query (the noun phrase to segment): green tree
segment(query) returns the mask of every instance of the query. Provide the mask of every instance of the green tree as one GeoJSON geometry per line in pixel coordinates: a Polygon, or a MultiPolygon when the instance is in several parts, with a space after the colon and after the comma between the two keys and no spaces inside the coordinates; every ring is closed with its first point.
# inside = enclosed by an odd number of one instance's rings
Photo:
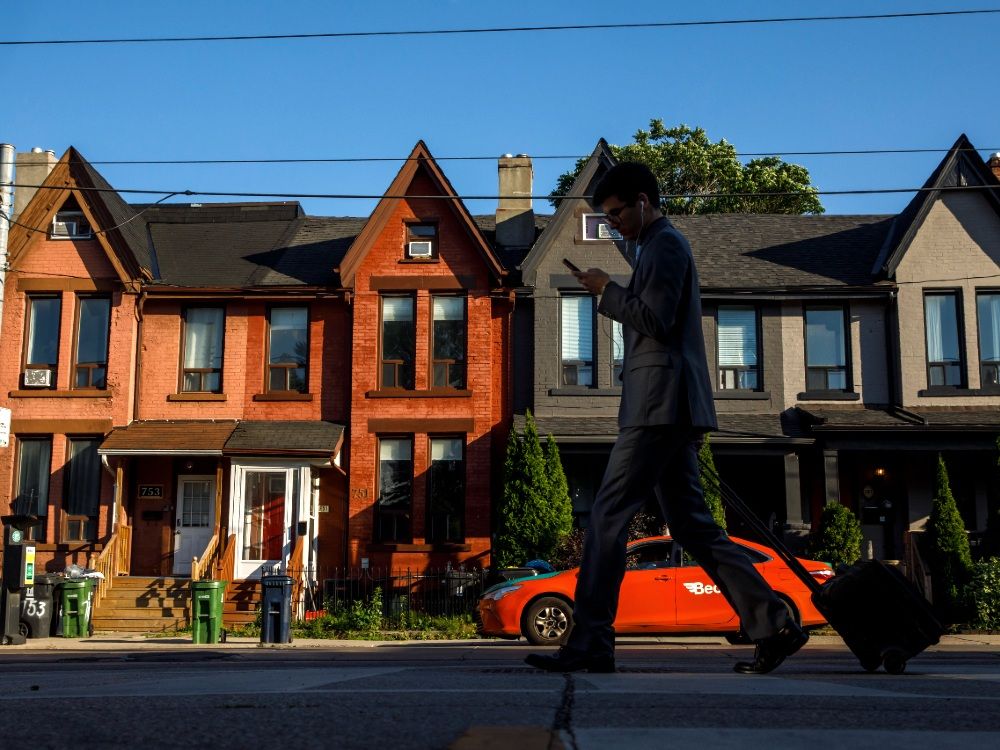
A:
{"type": "Polygon", "coordinates": [[[715,466],[714,459],[709,443],[709,438],[707,434],[699,450],[699,471],[706,504],[716,522],[725,531],[727,527],[725,511],[722,501],[718,474],[715,466]]]}
{"type": "Polygon", "coordinates": [[[936,486],[930,514],[926,527],[925,541],[932,581],[932,591],[935,606],[942,618],[953,622],[963,618],[966,599],[966,588],[971,577],[972,563],[970,546],[964,524],[951,490],[947,469],[943,456],[939,454],[936,476],[936,486]]]}
{"type": "Polygon", "coordinates": [[[838,501],[827,505],[822,512],[819,527],[810,549],[811,557],[830,563],[835,569],[842,565],[853,565],[861,556],[862,533],[860,523],[854,513],[838,501]]]}
{"type": "Polygon", "coordinates": [[[572,506],[567,479],[561,460],[559,449],[554,436],[550,433],[547,437],[545,453],[546,471],[550,489],[549,502],[551,506],[552,516],[552,524],[549,530],[549,538],[543,541],[545,547],[549,548],[550,554],[571,531],[573,524],[572,506]]]}
{"type": "MultiPolygon", "coordinates": [[[[664,199],[663,208],[669,214],[738,213],[818,214],[824,211],[807,169],[799,165],[787,163],[777,156],[755,158],[744,164],[739,160],[735,147],[724,139],[713,143],[702,128],[691,128],[683,124],[667,129],[661,119],[651,119],[648,130],[639,129],[633,137],[634,142],[623,146],[609,145],[617,161],[636,161],[646,164],[657,177],[661,195],[698,194],[726,194],[719,197],[676,197],[664,199]]],[[[560,175],[549,199],[553,206],[557,206],[561,195],[567,194],[588,159],[580,159],[573,170],[560,175]]]]}
{"type": "Polygon", "coordinates": [[[513,429],[508,440],[503,493],[497,515],[497,531],[493,562],[500,567],[520,565],[533,558],[548,557],[569,529],[571,514],[568,498],[568,491],[564,491],[566,503],[553,499],[554,489],[550,479],[545,453],[540,442],[536,425],[532,415],[527,412],[524,435],[518,435],[513,429]]]}

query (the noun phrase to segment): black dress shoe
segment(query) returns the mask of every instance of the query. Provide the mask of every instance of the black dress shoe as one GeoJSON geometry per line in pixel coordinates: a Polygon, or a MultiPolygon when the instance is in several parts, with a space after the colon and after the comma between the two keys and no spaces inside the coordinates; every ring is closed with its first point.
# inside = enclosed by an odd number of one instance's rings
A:
{"type": "Polygon", "coordinates": [[[789,622],[783,629],[773,636],[757,641],[754,659],[752,662],[738,662],[733,669],[737,672],[744,674],[766,674],[778,667],[785,659],[800,649],[808,641],[809,635],[793,622],[789,622]]]}
{"type": "Polygon", "coordinates": [[[613,654],[593,654],[563,646],[554,654],[529,654],[524,661],[531,666],[549,672],[573,672],[585,670],[594,673],[615,673],[615,662],[613,654]]]}

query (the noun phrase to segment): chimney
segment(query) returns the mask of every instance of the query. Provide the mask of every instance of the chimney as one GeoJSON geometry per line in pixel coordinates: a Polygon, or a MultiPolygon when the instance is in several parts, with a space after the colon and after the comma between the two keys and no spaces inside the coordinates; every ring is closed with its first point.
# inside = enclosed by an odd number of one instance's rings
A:
{"type": "MultiPolygon", "coordinates": [[[[55,154],[52,150],[44,150],[36,146],[29,152],[16,154],[15,181],[18,185],[41,185],[57,162],[55,154]]],[[[37,189],[30,187],[17,187],[15,191],[13,213],[15,218],[21,213],[33,197],[37,189]]]]}
{"type": "Polygon", "coordinates": [[[528,248],[533,244],[535,235],[534,218],[531,196],[532,192],[533,172],[531,160],[525,153],[515,156],[506,153],[498,160],[499,186],[500,197],[496,213],[496,241],[498,245],[510,248],[528,248]]]}
{"type": "Polygon", "coordinates": [[[988,162],[989,167],[998,180],[1000,180],[1000,152],[993,154],[990,158],[988,162]]]}

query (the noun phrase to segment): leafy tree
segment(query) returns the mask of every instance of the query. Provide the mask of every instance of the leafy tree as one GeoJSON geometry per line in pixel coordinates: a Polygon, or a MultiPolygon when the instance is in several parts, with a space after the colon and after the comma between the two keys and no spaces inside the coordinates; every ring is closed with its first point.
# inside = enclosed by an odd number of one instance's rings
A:
{"type": "Polygon", "coordinates": [[[548,500],[550,504],[553,517],[553,523],[550,529],[550,536],[545,545],[551,549],[555,549],[563,538],[569,534],[573,525],[572,506],[567,479],[561,461],[559,449],[554,436],[550,433],[547,437],[545,452],[545,458],[547,478],[550,486],[550,494],[548,500]]]}
{"type": "MultiPolygon", "coordinates": [[[[667,129],[661,119],[651,119],[648,130],[639,129],[633,137],[634,142],[623,146],[609,145],[617,161],[636,161],[646,164],[657,176],[661,195],[698,194],[727,194],[720,197],[676,197],[664,199],[662,208],[670,214],[736,213],[819,214],[824,210],[806,167],[785,162],[777,156],[755,158],[745,164],[739,161],[735,147],[723,139],[716,143],[711,141],[702,128],[691,128],[683,124],[667,129]]],[[[562,174],[550,196],[551,205],[557,206],[561,195],[566,195],[586,162],[585,158],[577,161],[574,170],[562,174]]]]}
{"type": "Polygon", "coordinates": [[[944,619],[955,621],[962,618],[966,599],[965,589],[971,577],[972,567],[971,551],[965,527],[951,490],[947,469],[943,456],[939,454],[936,478],[936,487],[929,519],[927,523],[925,540],[932,580],[932,588],[935,606],[944,619]]]}
{"type": "Polygon", "coordinates": [[[501,567],[521,565],[530,559],[549,557],[562,536],[568,532],[571,521],[571,510],[568,500],[568,491],[563,489],[564,500],[553,497],[560,490],[550,480],[546,457],[539,440],[536,423],[528,411],[523,437],[512,430],[508,441],[503,492],[497,516],[498,527],[494,552],[494,563],[501,567]]]}
{"type": "Polygon", "coordinates": [[[716,522],[725,531],[727,527],[725,511],[722,501],[718,475],[709,443],[709,438],[707,433],[699,451],[699,471],[706,504],[716,522]]]}
{"type": "Polygon", "coordinates": [[[814,558],[828,562],[836,569],[842,565],[853,565],[861,556],[862,533],[860,523],[854,513],[840,502],[834,502],[824,508],[817,533],[810,548],[810,554],[814,558]]]}

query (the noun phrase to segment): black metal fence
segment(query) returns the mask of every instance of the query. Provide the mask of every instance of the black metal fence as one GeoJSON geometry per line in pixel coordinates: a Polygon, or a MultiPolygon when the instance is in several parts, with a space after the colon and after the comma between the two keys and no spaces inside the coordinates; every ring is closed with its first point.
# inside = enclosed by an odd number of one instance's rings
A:
{"type": "Polygon", "coordinates": [[[371,610],[375,601],[380,598],[384,625],[403,625],[415,615],[440,616],[472,615],[475,611],[478,600],[487,586],[487,572],[477,568],[467,569],[452,568],[423,570],[376,568],[348,568],[329,571],[333,577],[325,577],[322,582],[321,600],[323,609],[329,614],[348,613],[360,608],[371,610]]]}

